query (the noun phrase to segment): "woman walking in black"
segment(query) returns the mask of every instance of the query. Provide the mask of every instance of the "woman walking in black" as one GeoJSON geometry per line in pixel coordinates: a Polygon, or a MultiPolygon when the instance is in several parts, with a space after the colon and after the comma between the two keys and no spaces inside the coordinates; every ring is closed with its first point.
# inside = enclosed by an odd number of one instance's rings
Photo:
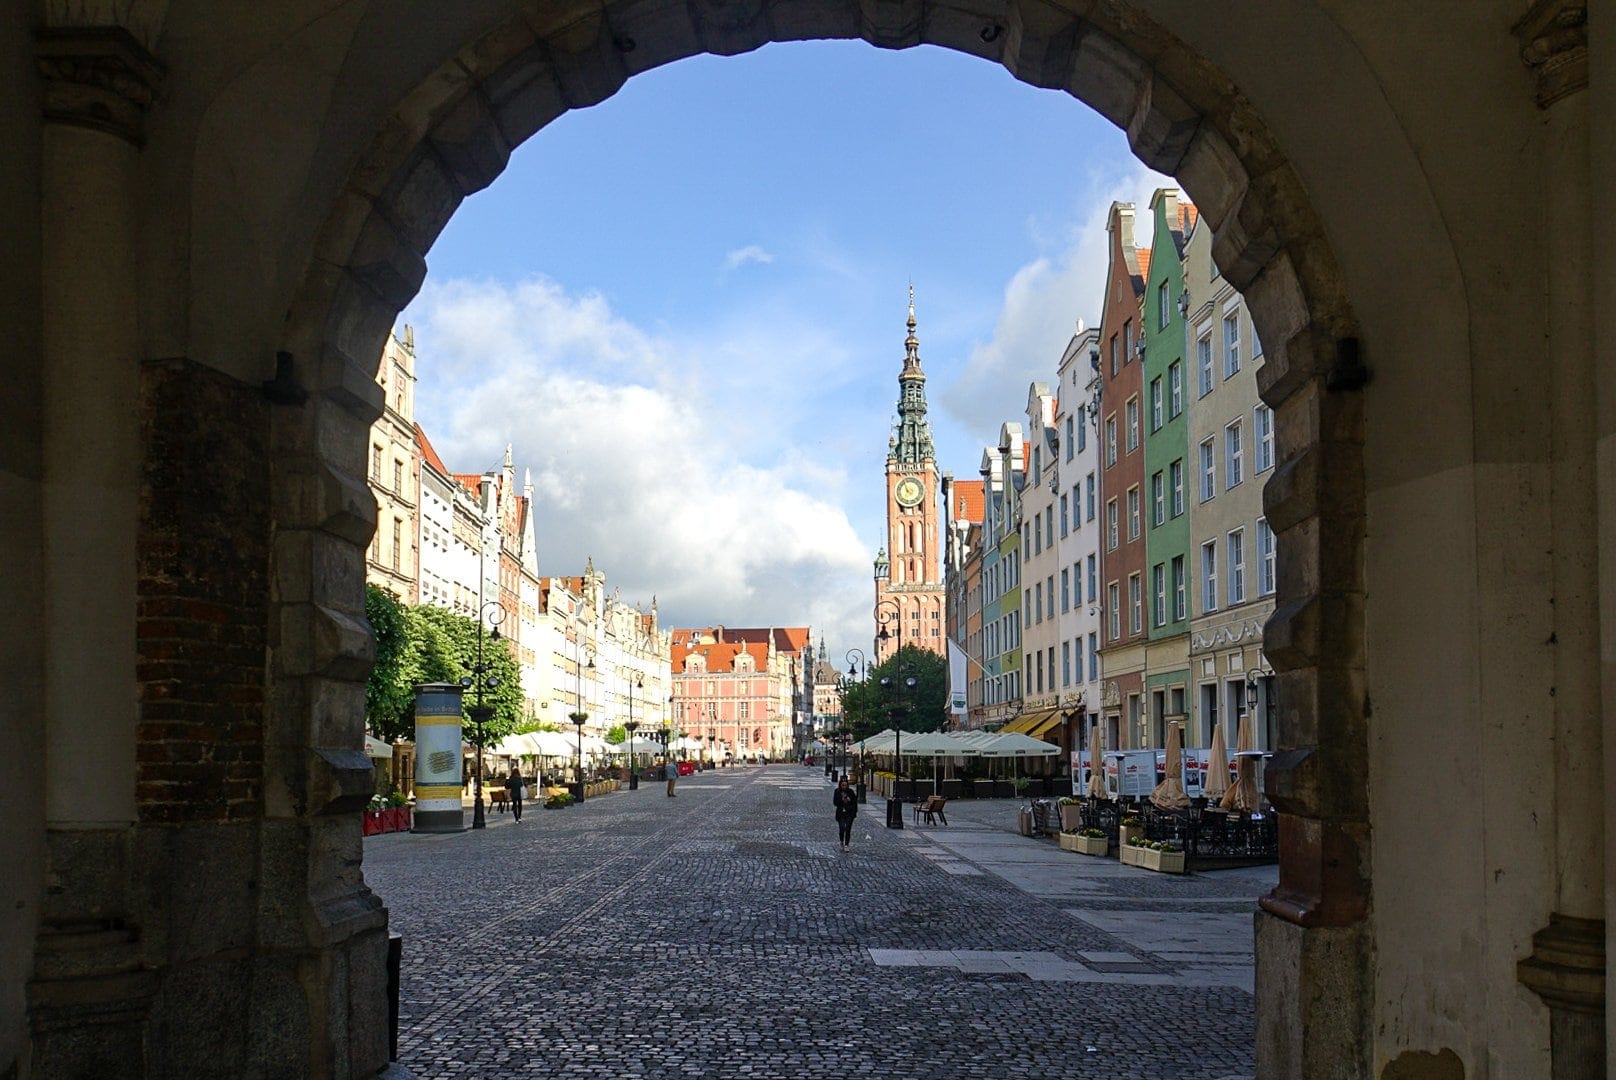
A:
{"type": "Polygon", "coordinates": [[[513,812],[515,822],[520,822],[522,817],[523,801],[525,794],[525,782],[517,764],[513,762],[506,781],[507,793],[513,812]]]}
{"type": "Polygon", "coordinates": [[[857,795],[846,778],[842,778],[833,794],[833,802],[841,847],[846,850],[849,846],[858,804],[857,795]]]}

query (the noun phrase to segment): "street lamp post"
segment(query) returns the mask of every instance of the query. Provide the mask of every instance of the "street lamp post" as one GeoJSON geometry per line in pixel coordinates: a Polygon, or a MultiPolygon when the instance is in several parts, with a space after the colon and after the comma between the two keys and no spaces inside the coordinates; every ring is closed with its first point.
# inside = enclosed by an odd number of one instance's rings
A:
{"type": "MultiPolygon", "coordinates": [[[[845,656],[849,664],[847,676],[850,685],[856,676],[861,681],[867,682],[869,677],[869,661],[859,648],[851,648],[845,656]]],[[[862,755],[861,750],[860,767],[857,773],[858,779],[854,785],[859,805],[866,804],[866,791],[862,755]]],[[[842,722],[845,728],[848,722],[844,692],[842,722]]]]}
{"type": "Polygon", "coordinates": [[[640,725],[633,718],[634,697],[633,692],[634,686],[643,689],[643,680],[637,680],[630,690],[630,718],[625,726],[628,736],[629,753],[627,762],[629,774],[629,790],[638,790],[639,780],[635,760],[635,734],[640,725]]]}
{"type": "MultiPolygon", "coordinates": [[[[568,717],[577,727],[577,755],[575,800],[580,803],[585,799],[585,785],[583,765],[582,738],[583,727],[588,718],[583,706],[583,674],[586,666],[582,661],[584,651],[581,645],[577,654],[580,661],[578,668],[577,709],[568,717]]],[[[587,665],[590,670],[595,668],[592,650],[587,665]]]]}
{"type": "Polygon", "coordinates": [[[882,659],[882,643],[895,640],[894,653],[902,646],[901,623],[901,608],[896,600],[889,597],[880,600],[875,604],[873,612],[878,632],[875,638],[874,656],[878,664],[882,659]],[[891,615],[883,618],[883,609],[891,607],[891,615]],[[894,625],[894,630],[889,632],[887,624],[890,620],[894,625]]]}
{"type": "Polygon", "coordinates": [[[482,780],[484,741],[484,725],[491,717],[493,710],[484,704],[484,689],[492,690],[500,684],[498,678],[490,674],[494,666],[484,661],[483,632],[485,621],[491,624],[491,639],[496,641],[500,640],[499,625],[505,613],[498,601],[489,601],[480,608],[478,622],[477,654],[475,662],[465,664],[474,675],[461,678],[462,688],[476,688],[476,703],[469,711],[475,727],[476,760],[474,767],[474,808],[472,829],[486,828],[485,810],[482,794],[482,780]]]}
{"type": "MultiPolygon", "coordinates": [[[[903,804],[901,798],[902,767],[901,749],[902,719],[895,727],[894,755],[895,759],[893,793],[888,799],[886,826],[890,829],[902,829],[904,825],[902,816],[903,804]]],[[[918,682],[907,664],[898,671],[902,678],[899,684],[907,712],[912,709],[911,695],[918,682]]],[[[893,688],[894,682],[891,676],[882,676],[881,685],[885,688],[893,688]]]]}

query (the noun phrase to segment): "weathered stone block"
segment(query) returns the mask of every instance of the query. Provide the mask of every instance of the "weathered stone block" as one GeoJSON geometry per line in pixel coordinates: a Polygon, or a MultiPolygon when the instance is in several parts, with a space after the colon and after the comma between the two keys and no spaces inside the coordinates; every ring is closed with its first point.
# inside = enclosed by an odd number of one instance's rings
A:
{"type": "Polygon", "coordinates": [[[323,350],[318,366],[318,385],[321,393],[330,401],[349,412],[361,423],[370,424],[382,415],[385,408],[385,394],[377,380],[374,362],[366,364],[336,348],[329,347],[323,350]]]}
{"type": "Polygon", "coordinates": [[[1129,143],[1135,155],[1148,166],[1161,172],[1172,174],[1178,169],[1201,122],[1200,113],[1157,75],[1153,75],[1145,84],[1126,127],[1129,143]]]}
{"type": "Polygon", "coordinates": [[[604,19],[598,11],[545,39],[557,80],[570,107],[579,108],[597,104],[616,93],[627,79],[628,71],[621,54],[614,46],[604,19]]]}
{"type": "Polygon", "coordinates": [[[427,141],[442,158],[463,195],[469,195],[486,187],[505,169],[510,149],[481,95],[470,91],[432,127],[427,141]]]}
{"type": "Polygon", "coordinates": [[[1076,96],[1120,128],[1125,129],[1136,108],[1151,73],[1139,55],[1100,30],[1091,29],[1082,34],[1077,46],[1069,90],[1076,96]]]}
{"type": "Polygon", "coordinates": [[[857,0],[860,19],[860,37],[878,47],[895,49],[912,47],[921,43],[921,36],[924,14],[924,6],[921,0],[857,0]]]}
{"type": "Polygon", "coordinates": [[[686,0],[694,32],[705,50],[717,55],[735,55],[756,49],[771,40],[771,32],[762,0],[686,0]]]}
{"type": "Polygon", "coordinates": [[[1079,39],[1086,27],[1069,12],[1038,0],[1015,0],[1008,6],[1003,25],[1003,64],[1017,78],[1032,85],[1054,89],[1065,89],[1070,82],[1079,39]]]}
{"type": "MultiPolygon", "coordinates": [[[[453,174],[429,144],[423,144],[401,168],[399,177],[388,190],[383,200],[390,216],[406,234],[412,247],[419,251],[427,252],[464,197],[463,180],[453,174]]],[[[503,157],[498,168],[505,167],[503,157]]]]}
{"type": "Polygon", "coordinates": [[[1238,290],[1248,289],[1281,248],[1280,236],[1265,208],[1253,195],[1252,180],[1234,208],[1214,234],[1212,257],[1224,277],[1238,290]]]}
{"type": "Polygon", "coordinates": [[[1369,936],[1364,922],[1340,927],[1303,928],[1262,910],[1255,915],[1257,1024],[1257,1075],[1303,1080],[1358,1080],[1370,1074],[1369,978],[1373,968],[1369,936]]]}
{"type": "MultiPolygon", "coordinates": [[[[418,291],[426,273],[424,253],[414,245],[404,233],[378,209],[367,220],[361,231],[347,264],[350,276],[371,290],[375,296],[390,306],[395,314],[407,304],[418,291]]],[[[346,349],[348,343],[338,342],[346,349]]]]}
{"type": "Polygon", "coordinates": [[[321,674],[363,683],[375,661],[375,639],[364,617],[325,606],[312,606],[315,613],[313,623],[314,641],[313,658],[316,671],[321,674]]]}

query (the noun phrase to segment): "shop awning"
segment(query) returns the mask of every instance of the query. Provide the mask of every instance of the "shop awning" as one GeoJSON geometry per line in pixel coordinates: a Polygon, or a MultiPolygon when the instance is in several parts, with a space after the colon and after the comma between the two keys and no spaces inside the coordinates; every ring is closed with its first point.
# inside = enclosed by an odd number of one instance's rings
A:
{"type": "Polygon", "coordinates": [[[1044,729],[1059,721],[1062,711],[1058,708],[1029,711],[1024,713],[1000,729],[1000,734],[1023,734],[1036,735],[1037,731],[1044,729]]]}
{"type": "Polygon", "coordinates": [[[1060,710],[1055,710],[1052,714],[1025,732],[1029,737],[1040,738],[1048,731],[1062,724],[1065,719],[1065,714],[1060,710]]]}

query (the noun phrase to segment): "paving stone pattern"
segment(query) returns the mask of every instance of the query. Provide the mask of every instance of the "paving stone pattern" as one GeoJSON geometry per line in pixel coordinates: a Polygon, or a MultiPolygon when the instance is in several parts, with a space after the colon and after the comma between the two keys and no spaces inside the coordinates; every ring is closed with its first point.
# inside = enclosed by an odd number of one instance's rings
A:
{"type": "Polygon", "coordinates": [[[385,834],[365,840],[365,876],[390,907],[392,928],[404,936],[399,1057],[417,1078],[515,1077],[869,1078],[873,1080],[946,1080],[981,1077],[1232,1078],[1253,1072],[1250,942],[1252,899],[1267,887],[1262,872],[1169,877],[1072,854],[1014,833],[1014,800],[950,803],[950,826],[885,830],[882,802],[872,799],[858,818],[852,850],[839,850],[824,772],[785,765],[721,770],[682,779],[672,800],[657,783],[560,810],[528,809],[520,825],[497,813],[483,832],[446,835],[385,834]]]}

